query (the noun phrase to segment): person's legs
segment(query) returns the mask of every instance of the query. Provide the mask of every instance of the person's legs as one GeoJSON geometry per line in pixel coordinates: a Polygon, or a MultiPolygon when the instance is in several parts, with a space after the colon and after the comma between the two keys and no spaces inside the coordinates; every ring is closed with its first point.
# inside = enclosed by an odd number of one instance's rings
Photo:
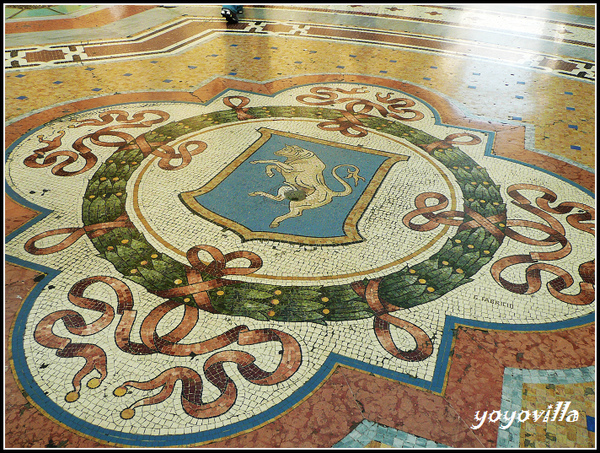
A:
{"type": "Polygon", "coordinates": [[[238,18],[238,14],[243,14],[243,9],[241,5],[223,5],[221,9],[221,15],[226,19],[228,23],[237,23],[239,19],[238,18]]]}

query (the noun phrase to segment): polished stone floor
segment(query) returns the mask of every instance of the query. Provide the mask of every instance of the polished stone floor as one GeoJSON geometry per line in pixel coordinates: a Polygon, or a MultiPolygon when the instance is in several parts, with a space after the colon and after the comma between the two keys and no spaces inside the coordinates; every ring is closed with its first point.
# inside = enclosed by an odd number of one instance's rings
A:
{"type": "Polygon", "coordinates": [[[333,4],[245,5],[238,24],[227,24],[218,5],[5,5],[5,448],[209,447],[219,448],[595,448],[595,434],[595,5],[483,4],[479,5],[333,4]]]}

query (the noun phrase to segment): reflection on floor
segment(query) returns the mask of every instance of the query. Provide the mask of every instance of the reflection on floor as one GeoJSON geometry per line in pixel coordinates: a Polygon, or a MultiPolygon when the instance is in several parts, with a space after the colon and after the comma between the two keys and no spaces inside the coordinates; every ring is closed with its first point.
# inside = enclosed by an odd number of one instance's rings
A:
{"type": "Polygon", "coordinates": [[[91,5],[5,5],[5,302],[5,446],[11,448],[179,447],[240,448],[442,448],[595,447],[595,5],[246,5],[239,24],[226,24],[219,6],[91,5]]]}

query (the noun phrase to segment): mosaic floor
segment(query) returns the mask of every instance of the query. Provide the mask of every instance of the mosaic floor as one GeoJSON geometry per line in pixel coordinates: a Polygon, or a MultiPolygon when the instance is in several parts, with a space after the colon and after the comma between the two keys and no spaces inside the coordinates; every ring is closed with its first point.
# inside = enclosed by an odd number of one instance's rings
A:
{"type": "Polygon", "coordinates": [[[218,5],[162,7],[157,5],[5,6],[5,448],[207,447],[214,448],[595,448],[595,5],[296,5],[246,6],[238,24],[226,24],[218,5]]]}

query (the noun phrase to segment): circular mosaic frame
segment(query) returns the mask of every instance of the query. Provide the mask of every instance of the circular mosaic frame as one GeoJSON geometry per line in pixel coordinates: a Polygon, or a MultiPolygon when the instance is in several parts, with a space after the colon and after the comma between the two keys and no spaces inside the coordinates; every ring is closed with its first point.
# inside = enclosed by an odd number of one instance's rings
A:
{"type": "MultiPolygon", "coordinates": [[[[166,169],[173,155],[164,155],[168,145],[182,136],[214,125],[251,119],[306,118],[338,122],[344,119],[344,111],[319,107],[270,106],[254,107],[237,108],[226,98],[232,109],[202,114],[161,126],[140,136],[134,141],[120,147],[93,175],[85,192],[82,213],[85,227],[125,221],[123,225],[112,228],[100,235],[88,235],[98,251],[127,278],[142,285],[151,293],[209,311],[234,316],[246,316],[259,320],[294,322],[308,321],[323,324],[333,321],[344,321],[371,317],[376,314],[363,295],[370,280],[366,279],[350,284],[323,286],[284,286],[234,280],[235,276],[222,280],[224,263],[217,265],[217,258],[210,266],[199,261],[198,250],[214,251],[214,245],[194,250],[187,258],[199,265],[190,267],[155,249],[128,219],[126,211],[126,185],[141,161],[151,154],[160,155],[166,169]],[[204,282],[204,304],[198,304],[197,280],[204,282]],[[190,278],[192,268],[195,281],[190,278]]],[[[434,300],[468,282],[491,259],[501,243],[506,222],[506,206],[495,183],[491,179],[486,170],[460,149],[457,145],[474,144],[478,137],[465,133],[453,134],[442,140],[402,122],[369,115],[360,115],[360,124],[367,130],[371,129],[406,140],[426,151],[453,174],[462,192],[464,212],[449,211],[436,218],[453,219],[458,228],[457,233],[446,241],[442,248],[424,261],[390,274],[378,280],[378,296],[384,303],[388,312],[420,305],[434,300]],[[465,136],[470,137],[471,143],[459,139],[465,136]]],[[[434,217],[430,209],[424,209],[422,215],[431,221],[434,217]]]]}

